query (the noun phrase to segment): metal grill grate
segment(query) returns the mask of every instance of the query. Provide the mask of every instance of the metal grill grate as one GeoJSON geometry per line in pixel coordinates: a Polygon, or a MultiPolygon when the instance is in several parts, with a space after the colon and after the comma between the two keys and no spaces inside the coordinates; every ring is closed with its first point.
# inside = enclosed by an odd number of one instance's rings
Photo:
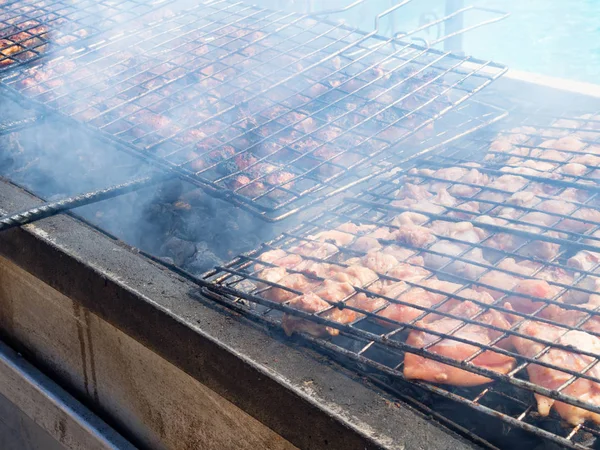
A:
{"type": "MultiPolygon", "coordinates": [[[[271,220],[279,220],[318,200],[314,193],[328,194],[370,175],[372,163],[392,155],[427,148],[442,134],[447,141],[458,123],[457,136],[499,119],[504,113],[494,107],[465,101],[505,72],[505,68],[488,61],[462,57],[353,30],[345,26],[294,13],[278,12],[223,0],[206,3],[150,25],[139,31],[112,38],[75,53],[63,56],[4,78],[5,84],[44,107],[59,111],[79,123],[84,123],[209,190],[271,220]]],[[[400,3],[383,15],[401,7],[400,3]]]]}
{"type": "Polygon", "coordinates": [[[89,0],[18,0],[0,2],[0,70],[7,68],[15,63],[29,62],[53,49],[67,46],[136,19],[169,2],[162,0],[148,2],[141,0],[99,1],[89,0]]]}
{"type": "Polygon", "coordinates": [[[547,418],[537,412],[533,393],[600,414],[597,394],[600,326],[596,300],[599,263],[600,217],[597,180],[600,155],[600,116],[564,117],[556,120],[540,115],[521,119],[520,129],[462,140],[437,155],[427,155],[383,180],[371,189],[253,251],[207,274],[203,293],[257,319],[302,335],[330,355],[349,361],[387,387],[416,400],[436,394],[428,406],[446,419],[503,446],[509,441],[515,447],[532,448],[528,439],[508,441],[510,435],[523,431],[570,448],[594,448],[600,431],[593,425],[561,421],[554,409],[547,418]],[[553,369],[559,381],[553,385],[539,383],[527,376],[532,367],[553,369]],[[438,371],[472,386],[458,387],[420,382],[438,371]],[[485,422],[477,428],[478,412],[502,421],[506,426],[502,434],[485,422]],[[460,403],[468,412],[457,414],[455,406],[444,406],[440,398],[460,403]],[[349,271],[354,264],[371,266],[375,273],[349,271]],[[414,370],[429,359],[431,365],[424,375],[414,370]],[[462,350],[462,357],[452,356],[442,345],[462,350]],[[396,255],[396,262],[385,261],[381,254],[396,255]],[[521,342],[521,353],[505,343],[521,342]],[[341,280],[349,280],[351,287],[342,288],[341,280]],[[341,226],[345,234],[329,232],[341,226]],[[483,385],[480,376],[495,382],[483,385]],[[560,352],[571,357],[565,364],[560,352]],[[376,250],[381,259],[365,251],[376,250]],[[485,364],[486,357],[498,362],[485,364]],[[427,358],[415,362],[414,355],[427,358]],[[582,390],[592,395],[584,398],[582,390]]]}

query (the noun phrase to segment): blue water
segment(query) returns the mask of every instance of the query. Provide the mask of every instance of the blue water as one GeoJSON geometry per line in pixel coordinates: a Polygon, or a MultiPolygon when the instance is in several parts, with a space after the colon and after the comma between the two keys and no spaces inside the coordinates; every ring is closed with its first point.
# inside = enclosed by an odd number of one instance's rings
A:
{"type": "Polygon", "coordinates": [[[600,0],[482,0],[476,4],[511,11],[512,15],[502,22],[493,24],[465,36],[465,49],[468,54],[488,57],[504,63],[517,69],[591,82],[600,84],[600,0]]]}
{"type": "MultiPolygon", "coordinates": [[[[464,50],[468,54],[486,59],[492,59],[516,69],[600,84],[600,0],[465,0],[465,4],[472,4],[511,12],[511,16],[503,21],[467,33],[464,38],[464,50]]],[[[428,18],[423,13],[432,12],[441,18],[444,14],[444,0],[414,0],[392,16],[382,21],[381,28],[382,34],[388,34],[390,29],[413,29],[428,18]]],[[[375,11],[381,11],[390,6],[391,0],[367,0],[363,6],[358,7],[346,15],[347,21],[365,30],[371,30],[375,11]]],[[[471,12],[464,15],[467,24],[474,24],[477,20],[492,18],[490,14],[476,14],[471,12]]],[[[438,30],[431,29],[420,36],[429,39],[435,39],[438,30]]],[[[316,4],[329,5],[328,1],[324,0],[316,4]]]]}

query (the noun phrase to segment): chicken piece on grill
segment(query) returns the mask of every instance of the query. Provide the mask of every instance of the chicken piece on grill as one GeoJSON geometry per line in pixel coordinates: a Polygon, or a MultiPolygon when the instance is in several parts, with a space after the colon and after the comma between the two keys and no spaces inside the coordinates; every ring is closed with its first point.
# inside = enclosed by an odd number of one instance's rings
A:
{"type": "Polygon", "coordinates": [[[323,263],[309,260],[305,260],[302,264],[298,265],[295,269],[305,274],[320,278],[327,279],[332,277],[339,273],[344,271],[345,267],[337,264],[323,263]]]}
{"type": "Polygon", "coordinates": [[[354,241],[349,247],[354,250],[365,253],[372,250],[381,249],[383,246],[378,239],[373,237],[367,236],[361,236],[354,241]]]}
{"type": "Polygon", "coordinates": [[[584,176],[589,170],[589,168],[582,164],[576,163],[571,162],[563,165],[556,170],[563,174],[578,177],[584,176]]]}
{"type": "Polygon", "coordinates": [[[486,237],[487,233],[483,229],[475,227],[471,222],[448,222],[440,220],[433,221],[429,227],[435,234],[446,237],[472,243],[477,243],[486,237]]]}
{"type": "Polygon", "coordinates": [[[355,292],[354,286],[346,281],[325,280],[322,284],[312,291],[312,293],[329,302],[340,302],[347,298],[355,292]]]}
{"type": "Polygon", "coordinates": [[[475,280],[477,279],[488,270],[489,262],[484,258],[482,250],[479,248],[474,248],[460,257],[465,260],[454,260],[443,270],[449,273],[471,280],[475,280]]]}
{"type": "MultiPolygon", "coordinates": [[[[600,210],[589,208],[579,208],[569,216],[579,220],[575,220],[566,218],[556,225],[555,228],[566,231],[570,231],[580,233],[585,233],[594,228],[600,225],[600,210]]],[[[595,240],[595,244],[600,246],[600,241],[595,240]]]]}
{"type": "MultiPolygon", "coordinates": [[[[547,281],[551,283],[556,283],[568,285],[572,285],[575,278],[575,274],[571,271],[565,269],[561,267],[553,266],[548,265],[548,266],[541,269],[536,275],[536,277],[547,281]]],[[[536,269],[542,266],[538,263],[531,262],[533,267],[534,265],[536,269]]]]}
{"type": "Polygon", "coordinates": [[[371,230],[364,235],[365,237],[378,239],[379,240],[389,240],[393,239],[393,233],[391,229],[387,227],[378,227],[372,230],[371,230]]]}
{"type": "Polygon", "coordinates": [[[542,161],[539,159],[532,159],[517,157],[511,157],[506,162],[507,166],[501,169],[506,172],[521,174],[528,174],[540,176],[548,176],[547,172],[549,172],[555,169],[559,166],[559,162],[551,163],[553,162],[542,161]],[[520,171],[521,168],[531,169],[533,171],[520,171]]]}
{"type": "Polygon", "coordinates": [[[393,256],[399,261],[408,261],[415,255],[417,251],[415,250],[396,245],[389,245],[382,248],[381,247],[381,251],[385,253],[393,256]]]}
{"type": "MultiPolygon", "coordinates": [[[[532,321],[525,321],[518,329],[521,334],[550,341],[570,348],[569,350],[553,347],[543,355],[537,356],[545,349],[546,344],[515,336],[512,336],[512,341],[519,354],[532,358],[537,357],[540,361],[557,367],[552,368],[530,363],[527,367],[527,372],[532,383],[542,386],[551,390],[557,389],[571,379],[571,375],[560,370],[562,368],[577,372],[581,372],[594,362],[595,358],[579,353],[583,351],[600,355],[600,339],[582,331],[567,330],[553,325],[532,321]]],[[[581,424],[588,419],[600,424],[600,415],[535,393],[539,415],[548,416],[552,408],[567,422],[573,426],[581,424]]],[[[561,390],[563,394],[571,396],[595,406],[600,406],[600,383],[578,377],[573,383],[561,390]]],[[[600,379],[600,365],[597,364],[584,373],[589,376],[600,379]]]]}
{"type": "Polygon", "coordinates": [[[448,189],[449,193],[455,196],[460,197],[469,198],[473,196],[482,189],[477,186],[486,186],[490,181],[489,176],[476,169],[470,169],[468,173],[461,178],[460,182],[454,185],[448,189]]]}
{"type": "Polygon", "coordinates": [[[503,203],[517,206],[516,207],[504,206],[499,206],[491,210],[490,214],[504,218],[511,219],[517,219],[525,214],[526,212],[525,208],[531,208],[540,203],[541,199],[533,193],[528,191],[520,191],[507,198],[503,203]]]}
{"type": "Polygon", "coordinates": [[[401,225],[399,229],[392,233],[392,239],[400,243],[415,247],[425,247],[436,240],[436,237],[432,234],[432,230],[423,226],[410,224],[401,225]]]}
{"type": "Polygon", "coordinates": [[[567,264],[568,266],[579,270],[586,271],[590,271],[596,267],[600,262],[600,253],[583,250],[568,259],[567,264]]]}
{"type": "Polygon", "coordinates": [[[381,274],[384,274],[399,264],[399,261],[392,255],[379,250],[371,250],[366,255],[361,258],[353,258],[346,261],[346,264],[360,264],[369,269],[381,274]]]}
{"type": "Polygon", "coordinates": [[[543,299],[551,299],[555,297],[561,289],[557,286],[551,285],[544,280],[534,279],[525,279],[519,281],[514,288],[514,294],[509,295],[506,299],[506,303],[510,304],[513,309],[520,312],[529,314],[533,313],[546,303],[544,302],[539,302],[527,297],[531,297],[543,299]],[[522,296],[518,294],[524,294],[522,296]]]}
{"type": "MultiPolygon", "coordinates": [[[[542,142],[539,146],[539,148],[544,149],[549,149],[557,151],[565,151],[576,152],[584,150],[587,144],[576,137],[572,135],[568,135],[555,140],[550,140],[542,142]]],[[[561,162],[567,160],[570,155],[563,152],[561,162]]],[[[539,156],[545,155],[549,154],[547,150],[545,151],[539,152],[539,156]]],[[[538,154],[534,155],[537,156],[538,154]]]]}
{"type": "Polygon", "coordinates": [[[443,214],[446,210],[446,208],[435,203],[431,200],[417,200],[409,198],[403,198],[405,199],[395,200],[391,202],[391,206],[402,208],[409,208],[417,211],[421,211],[426,213],[437,214],[443,214]]]}
{"type": "MultiPolygon", "coordinates": [[[[460,288],[462,285],[435,279],[429,279],[419,282],[423,287],[413,287],[408,290],[405,289],[406,284],[403,282],[394,283],[383,290],[381,294],[390,298],[394,298],[410,305],[398,304],[391,304],[377,314],[380,316],[402,323],[407,323],[412,321],[424,313],[424,310],[408,306],[411,305],[420,306],[426,308],[431,308],[448,298],[447,296],[440,292],[451,294],[460,288]]],[[[443,310],[447,310],[460,301],[452,299],[445,303],[443,310]]],[[[378,321],[385,326],[391,325],[386,321],[378,321]]]]}
{"type": "Polygon", "coordinates": [[[577,164],[587,166],[594,168],[600,167],[600,156],[593,154],[585,154],[583,155],[577,155],[571,158],[569,162],[573,164],[577,164]]]}
{"type": "Polygon", "coordinates": [[[311,279],[299,273],[291,273],[278,280],[277,284],[288,289],[284,289],[279,287],[272,287],[262,293],[262,297],[278,303],[282,303],[292,299],[298,295],[295,291],[305,293],[310,291],[317,287],[321,282],[317,280],[311,279]]]}
{"type": "Polygon", "coordinates": [[[417,201],[420,200],[426,200],[432,198],[434,195],[427,190],[427,185],[418,185],[410,183],[405,183],[395,194],[396,199],[409,199],[417,201]]]}
{"type": "Polygon", "coordinates": [[[428,248],[424,255],[424,266],[431,269],[441,270],[471,279],[475,279],[486,271],[485,266],[490,264],[483,256],[483,251],[479,248],[471,248],[471,246],[450,241],[444,239],[440,239],[428,248]],[[460,259],[453,258],[451,257],[459,257],[460,259]]]}
{"type": "Polygon", "coordinates": [[[415,283],[427,278],[431,276],[432,272],[422,267],[422,261],[420,266],[419,264],[401,263],[399,264],[387,272],[388,276],[398,280],[415,283]]]}
{"type": "Polygon", "coordinates": [[[15,45],[15,41],[8,39],[0,39],[0,66],[6,66],[15,62],[10,57],[26,49],[20,45],[16,44],[15,45]]]}
{"type": "Polygon", "coordinates": [[[526,185],[528,184],[529,180],[520,176],[514,175],[502,175],[491,182],[488,186],[491,188],[497,189],[508,192],[514,193],[522,189],[526,185]]]}
{"type": "Polygon", "coordinates": [[[409,211],[398,214],[390,223],[396,227],[400,227],[404,225],[422,225],[430,219],[425,215],[414,212],[407,212],[409,211]]]}
{"type": "MultiPolygon", "coordinates": [[[[437,170],[427,169],[429,168],[421,169],[416,169],[416,168],[409,170],[409,174],[413,175],[421,175],[438,178],[443,180],[456,181],[461,180],[469,171],[469,169],[460,167],[446,167],[437,170]]],[[[443,188],[449,186],[449,183],[443,184],[443,188]]]]}
{"type": "Polygon", "coordinates": [[[377,280],[378,278],[377,274],[372,270],[366,267],[359,265],[351,265],[342,271],[335,274],[333,278],[334,280],[342,282],[347,282],[354,286],[361,287],[373,282],[377,280]]]}
{"type": "Polygon", "coordinates": [[[352,243],[356,237],[355,235],[340,231],[336,230],[327,230],[319,233],[313,236],[309,236],[309,239],[311,239],[322,242],[329,242],[334,244],[337,246],[345,247],[352,243]]]}
{"type": "Polygon", "coordinates": [[[347,222],[338,226],[336,229],[340,231],[355,235],[361,235],[372,231],[377,227],[374,225],[358,225],[351,222],[347,222]]]}
{"type": "Polygon", "coordinates": [[[285,277],[289,273],[285,267],[269,267],[258,272],[257,277],[264,281],[269,282],[267,283],[257,282],[258,289],[264,289],[270,286],[268,283],[276,283],[285,277]]]}
{"type": "MultiPolygon", "coordinates": [[[[326,280],[322,285],[310,293],[299,296],[289,302],[289,306],[307,312],[316,312],[331,309],[320,316],[324,318],[342,324],[348,324],[365,316],[351,307],[370,312],[386,304],[384,299],[370,298],[361,293],[356,294],[352,285],[346,282],[326,280]],[[345,304],[351,308],[346,307],[342,309],[332,306],[332,303],[343,301],[346,299],[345,304]]],[[[305,320],[292,314],[285,313],[282,320],[284,329],[289,336],[294,332],[305,332],[315,336],[322,336],[328,334],[335,336],[340,332],[332,327],[328,327],[305,320]]]]}
{"type": "MultiPolygon", "coordinates": [[[[287,334],[291,335],[295,332],[304,332],[318,337],[328,334],[335,336],[340,332],[334,327],[325,327],[320,324],[306,320],[292,314],[285,313],[282,319],[282,326],[287,334]]],[[[289,306],[308,313],[316,313],[320,311],[324,311],[332,306],[313,292],[295,297],[290,301],[289,306]]],[[[330,311],[329,319],[335,321],[339,318],[335,314],[337,311],[342,312],[346,311],[335,308],[330,311]]]]}
{"type": "MultiPolygon", "coordinates": [[[[448,334],[450,337],[442,337],[419,330],[412,330],[407,339],[407,344],[419,348],[430,346],[426,349],[431,353],[453,359],[458,362],[466,361],[482,349],[477,344],[487,345],[501,336],[502,332],[488,327],[490,325],[507,330],[511,325],[502,314],[494,310],[489,310],[475,319],[483,325],[473,324],[466,324],[459,319],[446,317],[430,322],[418,321],[416,325],[427,330],[448,334]],[[474,342],[470,344],[453,340],[452,336],[474,342]],[[452,331],[461,326],[458,330],[452,331]]],[[[430,382],[460,386],[475,386],[491,382],[492,379],[427,358],[407,352],[404,361],[404,375],[409,379],[417,379],[430,382]]],[[[490,350],[486,350],[471,360],[472,365],[503,374],[510,372],[515,366],[515,359],[510,356],[490,350]]],[[[481,311],[480,307],[471,302],[467,301],[458,305],[450,311],[454,315],[470,318],[481,311]]]]}
{"type": "MultiPolygon", "coordinates": [[[[303,261],[302,257],[299,255],[287,252],[281,249],[275,249],[262,253],[257,259],[260,261],[286,268],[294,268],[303,261]]],[[[255,270],[259,270],[265,266],[258,263],[255,266],[255,270]]]]}
{"type": "Polygon", "coordinates": [[[503,292],[496,289],[500,289],[509,291],[517,285],[520,279],[520,277],[504,272],[495,270],[491,270],[480,277],[476,290],[489,293],[494,299],[498,299],[506,294],[503,292]]]}
{"type": "MultiPolygon", "coordinates": [[[[490,152],[496,152],[509,153],[514,154],[527,155],[528,149],[524,147],[519,147],[518,144],[522,144],[531,140],[533,135],[538,133],[535,128],[525,126],[512,129],[507,133],[499,135],[490,145],[490,152]]],[[[485,158],[488,159],[492,159],[498,156],[492,153],[485,158]]]]}
{"type": "MultiPolygon", "coordinates": [[[[560,179],[561,177],[559,174],[548,171],[552,168],[542,165],[536,165],[530,162],[528,163],[517,163],[521,165],[516,167],[510,166],[505,166],[500,169],[502,172],[513,175],[519,175],[539,177],[547,178],[552,179],[560,179]],[[530,166],[535,166],[536,168],[528,167],[530,166]]],[[[531,182],[529,186],[535,186],[535,183],[531,182]]],[[[531,189],[535,191],[532,187],[531,189]]]]}
{"type": "Polygon", "coordinates": [[[324,260],[337,253],[338,253],[339,249],[334,245],[330,243],[326,242],[320,242],[308,241],[302,243],[297,246],[291,247],[289,250],[290,253],[296,254],[304,256],[309,256],[315,258],[324,260]]]}
{"type": "Polygon", "coordinates": [[[390,205],[402,208],[406,208],[437,214],[442,213],[447,209],[440,205],[440,202],[449,203],[456,203],[447,195],[435,196],[427,190],[427,186],[423,185],[416,185],[409,183],[405,183],[401,189],[396,192],[396,200],[392,201],[390,205]]]}
{"type": "Polygon", "coordinates": [[[530,212],[525,214],[518,219],[521,221],[531,223],[531,224],[542,225],[549,227],[553,226],[557,222],[562,218],[556,215],[552,215],[550,214],[568,215],[576,209],[575,205],[571,203],[558,199],[553,200],[545,200],[536,205],[536,209],[540,211],[530,212]]]}
{"type": "MultiPolygon", "coordinates": [[[[559,324],[578,328],[586,331],[590,331],[596,333],[600,332],[600,312],[595,310],[600,308],[600,290],[597,289],[600,285],[596,282],[596,290],[599,294],[587,295],[587,303],[577,304],[578,307],[589,311],[584,311],[577,309],[567,308],[560,307],[556,305],[550,305],[540,312],[539,316],[543,318],[549,319],[559,324]]],[[[569,292],[562,298],[566,301],[573,300],[573,295],[568,295],[572,292],[569,292]]]]}

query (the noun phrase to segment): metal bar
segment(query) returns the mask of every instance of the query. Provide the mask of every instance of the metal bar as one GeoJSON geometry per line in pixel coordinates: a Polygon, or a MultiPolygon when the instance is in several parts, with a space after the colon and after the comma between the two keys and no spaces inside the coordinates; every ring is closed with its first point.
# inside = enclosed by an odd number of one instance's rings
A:
{"type": "Polygon", "coordinates": [[[0,393],[23,411],[23,413],[43,429],[66,449],[115,450],[135,450],[134,446],[73,398],[2,342],[0,342],[0,393]],[[62,426],[56,426],[60,422],[62,426]]]}
{"type": "Polygon", "coordinates": [[[50,202],[25,210],[19,212],[11,213],[0,218],[0,231],[6,230],[31,223],[72,209],[115,197],[141,189],[166,180],[168,177],[164,175],[157,176],[149,176],[99,190],[78,195],[56,201],[50,202]]]}
{"type": "Polygon", "coordinates": [[[44,119],[43,115],[39,114],[21,119],[10,121],[0,122],[0,135],[3,135],[22,130],[31,126],[35,125],[44,119]]]}

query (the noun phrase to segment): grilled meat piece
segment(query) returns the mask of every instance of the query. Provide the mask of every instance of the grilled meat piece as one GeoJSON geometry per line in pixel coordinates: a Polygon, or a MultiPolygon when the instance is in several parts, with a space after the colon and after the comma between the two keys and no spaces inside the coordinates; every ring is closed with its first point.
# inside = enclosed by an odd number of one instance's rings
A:
{"type": "MultiPolygon", "coordinates": [[[[531,382],[552,390],[558,388],[571,379],[571,375],[560,370],[564,368],[580,373],[597,359],[581,354],[582,351],[600,355],[600,339],[582,331],[567,330],[556,326],[534,321],[526,321],[518,329],[520,333],[529,336],[544,339],[572,349],[566,350],[554,347],[538,358],[541,362],[554,365],[556,369],[529,363],[527,369],[531,382]]],[[[600,415],[587,410],[548,398],[535,393],[539,415],[548,416],[552,408],[567,422],[572,425],[578,425],[589,419],[600,424],[600,415]]],[[[560,391],[565,395],[569,395],[595,406],[600,406],[600,383],[581,378],[577,378],[574,382],[560,391]]],[[[519,353],[532,358],[537,357],[547,345],[524,338],[513,336],[511,341],[519,353]]],[[[589,376],[600,379],[600,366],[597,364],[585,373],[589,376]]]]}
{"type": "MultiPolygon", "coordinates": [[[[435,279],[428,279],[419,283],[424,287],[413,287],[407,290],[405,282],[400,282],[389,286],[382,290],[381,294],[391,298],[410,304],[427,308],[431,308],[448,298],[447,296],[434,290],[451,294],[461,287],[460,285],[435,279]]],[[[416,308],[403,304],[391,304],[376,315],[390,319],[397,322],[408,323],[415,319],[425,312],[421,309],[416,308]]],[[[456,300],[450,300],[444,304],[448,306],[456,303],[456,300]]],[[[391,324],[386,321],[380,321],[381,324],[388,326],[391,324]]]]}
{"type": "Polygon", "coordinates": [[[525,313],[533,313],[546,303],[536,301],[526,297],[536,297],[542,299],[551,299],[556,296],[560,290],[559,287],[551,285],[544,280],[534,279],[525,279],[518,282],[514,288],[515,295],[510,295],[506,298],[506,302],[509,303],[514,310],[525,313]],[[517,294],[522,294],[526,296],[520,296],[517,294]]]}
{"type": "MultiPolygon", "coordinates": [[[[414,324],[425,329],[450,335],[444,338],[419,330],[411,331],[406,342],[410,345],[419,348],[429,346],[427,350],[432,353],[453,359],[458,362],[463,362],[482,350],[477,344],[488,344],[502,335],[501,331],[494,330],[485,325],[491,325],[507,330],[511,325],[502,314],[494,310],[490,310],[475,320],[483,325],[467,324],[459,319],[447,317],[430,322],[420,321],[414,324]],[[470,344],[453,340],[452,336],[474,342],[470,344]]],[[[427,358],[407,352],[404,361],[404,375],[409,379],[417,379],[435,383],[439,383],[460,386],[475,386],[491,382],[492,379],[427,358]]],[[[515,367],[515,358],[490,350],[486,350],[470,361],[472,365],[505,374],[515,367]]],[[[449,312],[455,315],[470,318],[481,311],[480,307],[471,302],[467,301],[458,305],[449,312]]]]}
{"type": "Polygon", "coordinates": [[[308,278],[302,274],[294,273],[285,276],[278,281],[277,284],[291,290],[288,290],[277,287],[271,287],[261,295],[267,299],[275,302],[282,303],[292,299],[299,294],[289,291],[293,290],[301,292],[308,292],[310,291],[320,284],[320,281],[308,278]]]}

